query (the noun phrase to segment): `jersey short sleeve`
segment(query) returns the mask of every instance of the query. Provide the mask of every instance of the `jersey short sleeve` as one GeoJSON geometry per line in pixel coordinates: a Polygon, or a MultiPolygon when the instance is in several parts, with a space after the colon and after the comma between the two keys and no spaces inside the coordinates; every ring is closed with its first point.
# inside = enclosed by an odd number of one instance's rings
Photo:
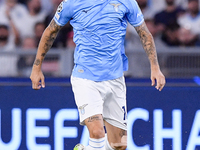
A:
{"type": "Polygon", "coordinates": [[[55,12],[54,19],[55,21],[58,25],[63,26],[72,18],[73,14],[73,2],[70,1],[72,0],[63,0],[58,7],[56,13],[55,12]]]}
{"type": "Polygon", "coordinates": [[[141,25],[143,23],[144,19],[143,15],[136,1],[134,0],[128,0],[129,2],[129,7],[128,5],[129,10],[127,14],[126,15],[128,22],[132,25],[136,27],[137,26],[141,25]]]}

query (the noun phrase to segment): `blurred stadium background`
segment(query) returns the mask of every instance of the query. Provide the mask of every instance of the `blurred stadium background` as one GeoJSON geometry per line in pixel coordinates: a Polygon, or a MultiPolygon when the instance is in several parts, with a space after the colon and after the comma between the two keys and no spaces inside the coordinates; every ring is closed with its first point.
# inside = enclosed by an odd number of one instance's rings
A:
{"type": "MultiPolygon", "coordinates": [[[[69,80],[73,66],[73,53],[75,46],[73,42],[73,32],[72,27],[68,24],[64,26],[52,48],[48,53],[42,65],[42,69],[46,77],[46,88],[38,91],[31,90],[31,83],[29,79],[39,40],[44,30],[54,15],[59,4],[63,0],[0,0],[0,150],[70,150],[79,142],[87,144],[88,133],[86,129],[80,126],[78,122],[78,116],[69,80]]],[[[167,84],[162,92],[158,92],[152,87],[150,87],[150,71],[148,59],[141,45],[138,37],[133,27],[128,24],[126,42],[125,40],[126,54],[129,59],[129,69],[125,74],[127,86],[128,116],[129,120],[128,135],[128,150],[200,150],[200,102],[200,17],[199,8],[200,2],[197,0],[137,0],[142,11],[147,25],[155,40],[160,66],[167,79],[167,84]]]]}

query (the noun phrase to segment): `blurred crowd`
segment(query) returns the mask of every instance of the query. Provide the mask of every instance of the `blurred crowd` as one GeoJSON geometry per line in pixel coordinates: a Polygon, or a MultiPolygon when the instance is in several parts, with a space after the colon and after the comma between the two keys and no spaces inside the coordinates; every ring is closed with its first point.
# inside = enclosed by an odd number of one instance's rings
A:
{"type": "MultiPolygon", "coordinates": [[[[190,46],[200,46],[200,1],[198,0],[137,0],[140,7],[144,15],[147,26],[154,37],[155,41],[157,47],[163,47],[177,46],[181,47],[190,46]]],[[[127,32],[127,45],[141,46],[138,41],[136,33],[129,24],[127,32]]]]}
{"type": "MultiPolygon", "coordinates": [[[[45,29],[49,24],[53,17],[56,11],[58,6],[63,0],[0,0],[0,51],[6,51],[4,52],[12,51],[16,51],[16,49],[21,49],[25,51],[36,51],[38,45],[41,37],[45,29]]],[[[30,76],[31,69],[34,59],[34,55],[27,56],[17,57],[13,55],[12,56],[4,55],[0,55],[0,76],[30,76]]],[[[60,32],[53,45],[53,48],[57,48],[74,49],[76,44],[73,41],[73,30],[69,23],[63,27],[60,32]]],[[[58,67],[57,61],[58,63],[57,58],[53,58],[53,62],[50,58],[47,65],[50,71],[51,68],[48,64],[52,63],[51,64],[58,67]]]]}
{"type": "MultiPolygon", "coordinates": [[[[199,0],[137,0],[138,4],[143,12],[146,23],[155,40],[156,45],[157,47],[184,46],[200,46],[200,13],[199,8],[200,4],[199,0]]],[[[43,32],[50,22],[56,11],[58,6],[63,0],[0,0],[0,51],[15,51],[17,47],[25,51],[35,51],[39,42],[43,32]]],[[[13,56],[4,56],[0,56],[0,76],[14,76],[19,75],[19,69],[22,75],[29,75],[34,58],[33,56],[17,58],[13,56]]],[[[53,44],[53,48],[75,49],[75,45],[73,41],[73,29],[69,23],[64,26],[53,44]]],[[[127,47],[136,48],[141,47],[137,33],[131,25],[128,25],[125,46],[127,47]]]]}

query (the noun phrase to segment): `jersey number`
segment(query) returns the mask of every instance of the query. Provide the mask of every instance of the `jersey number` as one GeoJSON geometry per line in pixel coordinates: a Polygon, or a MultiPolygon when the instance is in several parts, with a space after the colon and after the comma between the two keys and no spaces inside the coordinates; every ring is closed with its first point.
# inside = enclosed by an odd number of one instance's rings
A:
{"type": "Polygon", "coordinates": [[[122,108],[124,112],[124,116],[123,120],[127,119],[126,118],[126,109],[124,105],[122,108]]]}

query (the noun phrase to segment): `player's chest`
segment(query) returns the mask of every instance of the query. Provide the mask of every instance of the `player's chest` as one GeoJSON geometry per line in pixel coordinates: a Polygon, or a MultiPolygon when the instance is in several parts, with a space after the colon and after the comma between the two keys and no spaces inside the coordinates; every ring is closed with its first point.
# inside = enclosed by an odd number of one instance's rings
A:
{"type": "Polygon", "coordinates": [[[114,19],[119,20],[123,19],[127,11],[127,9],[124,5],[124,4],[119,1],[115,0],[106,0],[92,1],[88,0],[91,2],[86,3],[80,2],[79,7],[78,6],[74,14],[73,19],[75,19],[79,21],[84,21],[95,20],[95,19],[97,20],[102,19],[100,20],[107,19],[114,19]]]}

